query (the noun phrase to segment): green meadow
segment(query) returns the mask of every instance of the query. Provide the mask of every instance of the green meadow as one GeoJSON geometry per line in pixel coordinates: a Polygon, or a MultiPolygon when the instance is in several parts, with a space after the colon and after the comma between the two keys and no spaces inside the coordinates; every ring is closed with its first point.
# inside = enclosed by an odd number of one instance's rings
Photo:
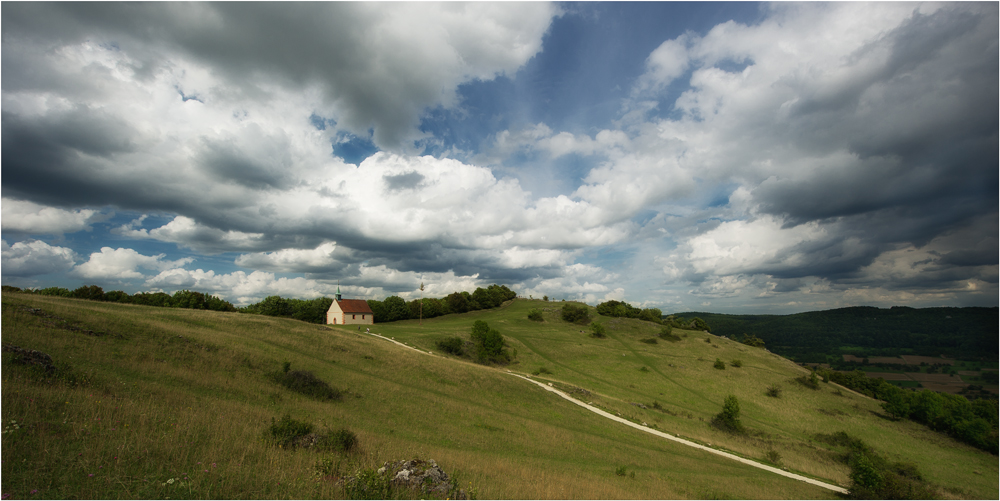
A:
{"type": "Polygon", "coordinates": [[[591,338],[588,328],[560,320],[561,303],[517,299],[495,310],[375,325],[372,331],[418,349],[403,348],[350,326],[325,326],[256,315],[126,305],[11,293],[2,294],[2,343],[49,354],[56,372],[12,363],[14,353],[2,353],[2,495],[10,499],[213,498],[295,499],[348,497],[338,478],[400,459],[433,459],[475,498],[645,498],[831,499],[839,494],[647,434],[601,417],[511,375],[509,371],[552,384],[607,411],[672,434],[847,488],[848,467],[836,459],[842,451],[814,437],[841,431],[861,439],[891,460],[912,463],[943,498],[998,498],[998,459],[914,423],[888,420],[878,402],[828,383],[811,390],[795,381],[809,372],[774,354],[702,332],[674,330],[680,341],[658,340],[659,324],[590,315],[606,327],[606,338],[591,338]],[[451,335],[467,339],[476,319],[501,332],[516,355],[515,363],[501,367],[484,366],[440,352],[435,343],[451,335]],[[273,421],[286,415],[324,430],[350,429],[358,438],[358,445],[347,453],[277,446],[267,433],[273,421]],[[341,400],[321,401],[288,390],[273,380],[287,362],[292,370],[309,371],[342,392],[341,400]],[[738,398],[747,435],[731,435],[709,426],[728,394],[738,398]],[[542,309],[544,321],[527,320],[530,309],[542,309]],[[781,387],[780,398],[766,396],[768,386],[781,387]],[[717,359],[726,363],[723,371],[713,367],[717,359]]]}

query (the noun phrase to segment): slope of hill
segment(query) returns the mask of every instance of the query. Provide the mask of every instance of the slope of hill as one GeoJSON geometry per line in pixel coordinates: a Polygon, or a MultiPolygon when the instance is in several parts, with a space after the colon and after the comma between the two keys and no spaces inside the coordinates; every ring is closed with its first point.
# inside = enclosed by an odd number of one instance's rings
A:
{"type": "Polygon", "coordinates": [[[784,315],[736,315],[699,312],[676,313],[684,318],[700,317],[709,324],[714,334],[735,338],[744,335],[755,335],[765,341],[768,348],[784,356],[794,357],[798,362],[825,362],[826,355],[847,353],[864,356],[920,355],[938,357],[942,355],[969,360],[996,360],[999,351],[997,326],[1000,315],[998,308],[969,307],[965,308],[924,308],[894,307],[887,309],[871,307],[851,307],[831,310],[784,315]]]}
{"type": "Polygon", "coordinates": [[[558,304],[518,300],[494,311],[376,325],[374,331],[419,350],[407,349],[349,327],[333,328],[284,319],[226,313],[156,308],[14,294],[3,294],[3,343],[48,353],[58,370],[51,374],[12,363],[12,353],[3,353],[3,495],[15,498],[333,498],[346,495],[334,478],[398,459],[433,459],[479,498],[830,498],[831,492],[649,435],[607,420],[506,373],[508,369],[568,390],[605,410],[683,437],[761,461],[773,449],[789,470],[847,486],[847,468],[835,459],[838,449],[815,440],[815,434],[845,431],[895,459],[910,462],[945,495],[963,498],[994,498],[998,495],[996,458],[909,423],[884,420],[875,401],[826,385],[814,391],[793,383],[803,370],[773,354],[701,333],[681,332],[681,341],[645,344],[657,327],[637,320],[598,318],[608,329],[607,339],[590,338],[581,327],[558,320],[558,304]],[[499,330],[517,352],[516,362],[505,368],[486,367],[438,353],[436,341],[453,334],[466,338],[475,319],[499,330]],[[270,424],[285,415],[325,428],[347,428],[357,434],[359,447],[348,453],[279,448],[266,437],[270,424]],[[287,361],[292,369],[309,370],[345,394],[340,401],[319,401],[289,391],[269,378],[287,361]],[[738,396],[750,435],[733,436],[707,426],[728,393],[738,396]],[[742,367],[713,368],[714,359],[742,360],[742,367]],[[766,385],[780,385],[785,389],[780,399],[764,396],[766,385]],[[543,308],[544,322],[526,320],[530,308],[543,308]]]}

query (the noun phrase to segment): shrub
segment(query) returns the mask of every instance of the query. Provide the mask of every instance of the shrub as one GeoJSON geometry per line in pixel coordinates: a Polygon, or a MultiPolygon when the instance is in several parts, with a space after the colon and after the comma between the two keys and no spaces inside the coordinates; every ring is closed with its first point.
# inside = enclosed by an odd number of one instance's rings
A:
{"type": "Polygon", "coordinates": [[[606,330],[603,324],[600,324],[596,322],[592,322],[590,325],[591,332],[591,336],[597,338],[602,338],[606,337],[606,330]]]}
{"type": "Polygon", "coordinates": [[[346,428],[342,428],[323,437],[320,442],[323,448],[336,450],[340,452],[350,452],[357,444],[358,440],[356,434],[346,428]]]}
{"type": "Polygon", "coordinates": [[[742,360],[738,359],[734,359],[736,360],[731,361],[731,365],[734,367],[740,368],[743,365],[742,360]]]}
{"type": "Polygon", "coordinates": [[[649,372],[649,371],[648,367],[644,366],[639,369],[640,372],[649,372]]]}
{"type": "Polygon", "coordinates": [[[309,423],[292,419],[287,413],[279,421],[275,421],[272,417],[272,423],[269,429],[271,437],[275,440],[278,445],[287,446],[293,446],[296,440],[312,432],[314,426],[309,423]]]}
{"type": "Polygon", "coordinates": [[[534,375],[547,374],[553,374],[551,371],[544,367],[540,367],[540,368],[533,372],[534,375]]]}
{"type": "Polygon", "coordinates": [[[472,329],[471,338],[474,345],[474,355],[477,362],[482,363],[507,363],[513,360],[513,355],[505,349],[506,342],[502,335],[495,329],[490,328],[486,322],[477,319],[472,329]]]}
{"type": "Polygon", "coordinates": [[[528,319],[538,322],[542,322],[544,320],[543,315],[541,311],[537,309],[531,309],[528,314],[528,319]]]}
{"type": "Polygon", "coordinates": [[[745,430],[741,423],[739,418],[740,410],[739,404],[737,399],[733,394],[726,397],[722,411],[712,419],[712,425],[722,430],[734,433],[744,433],[745,430]]]}
{"type": "Polygon", "coordinates": [[[456,336],[437,341],[436,346],[442,351],[453,355],[460,356],[464,353],[463,349],[464,343],[462,339],[456,336]]]}
{"type": "Polygon", "coordinates": [[[767,387],[766,394],[768,396],[778,398],[780,397],[782,391],[780,387],[776,385],[770,385],[767,387]]]}
{"type": "Polygon", "coordinates": [[[660,338],[672,342],[677,342],[681,340],[680,337],[672,333],[672,325],[664,325],[661,329],[658,335],[660,338]]]}
{"type": "Polygon", "coordinates": [[[752,347],[757,347],[762,348],[765,346],[765,342],[757,336],[753,335],[747,336],[745,333],[741,341],[742,343],[752,347]]]}
{"type": "Polygon", "coordinates": [[[779,465],[781,461],[781,455],[776,450],[771,449],[766,452],[766,460],[773,464],[779,465]]]}
{"type": "Polygon", "coordinates": [[[658,342],[656,338],[646,338],[638,340],[640,341],[640,342],[648,344],[658,344],[658,342]]]}
{"type": "Polygon", "coordinates": [[[308,371],[288,371],[290,372],[276,373],[271,375],[273,380],[291,390],[304,395],[321,400],[340,400],[342,397],[342,392],[332,387],[308,371]]]}
{"type": "Polygon", "coordinates": [[[616,469],[615,474],[618,476],[626,476],[627,472],[627,470],[626,466],[621,466],[616,469]]]}
{"type": "Polygon", "coordinates": [[[807,387],[815,390],[819,388],[819,378],[815,372],[811,372],[809,376],[803,376],[796,379],[799,383],[807,387]]]}
{"type": "Polygon", "coordinates": [[[721,370],[727,369],[726,368],[726,364],[720,359],[717,358],[714,364],[714,368],[721,370]]]}
{"type": "Polygon", "coordinates": [[[585,305],[578,306],[573,304],[565,304],[561,310],[561,318],[565,321],[582,325],[586,325],[590,320],[588,309],[585,305]]]}

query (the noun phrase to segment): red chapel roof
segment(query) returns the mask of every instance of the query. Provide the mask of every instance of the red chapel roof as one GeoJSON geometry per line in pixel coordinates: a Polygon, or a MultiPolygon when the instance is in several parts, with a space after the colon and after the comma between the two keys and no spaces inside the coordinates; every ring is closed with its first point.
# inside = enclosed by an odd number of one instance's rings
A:
{"type": "Polygon", "coordinates": [[[344,313],[361,313],[374,314],[365,300],[347,299],[342,299],[336,302],[344,313]]]}

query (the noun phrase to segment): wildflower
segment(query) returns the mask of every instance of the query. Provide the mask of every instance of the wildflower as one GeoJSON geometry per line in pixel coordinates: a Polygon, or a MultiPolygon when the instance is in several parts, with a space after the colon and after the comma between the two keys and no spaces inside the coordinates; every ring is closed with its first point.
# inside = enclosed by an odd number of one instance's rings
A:
{"type": "Polygon", "coordinates": [[[87,476],[89,477],[94,477],[94,474],[92,473],[87,476]]]}

